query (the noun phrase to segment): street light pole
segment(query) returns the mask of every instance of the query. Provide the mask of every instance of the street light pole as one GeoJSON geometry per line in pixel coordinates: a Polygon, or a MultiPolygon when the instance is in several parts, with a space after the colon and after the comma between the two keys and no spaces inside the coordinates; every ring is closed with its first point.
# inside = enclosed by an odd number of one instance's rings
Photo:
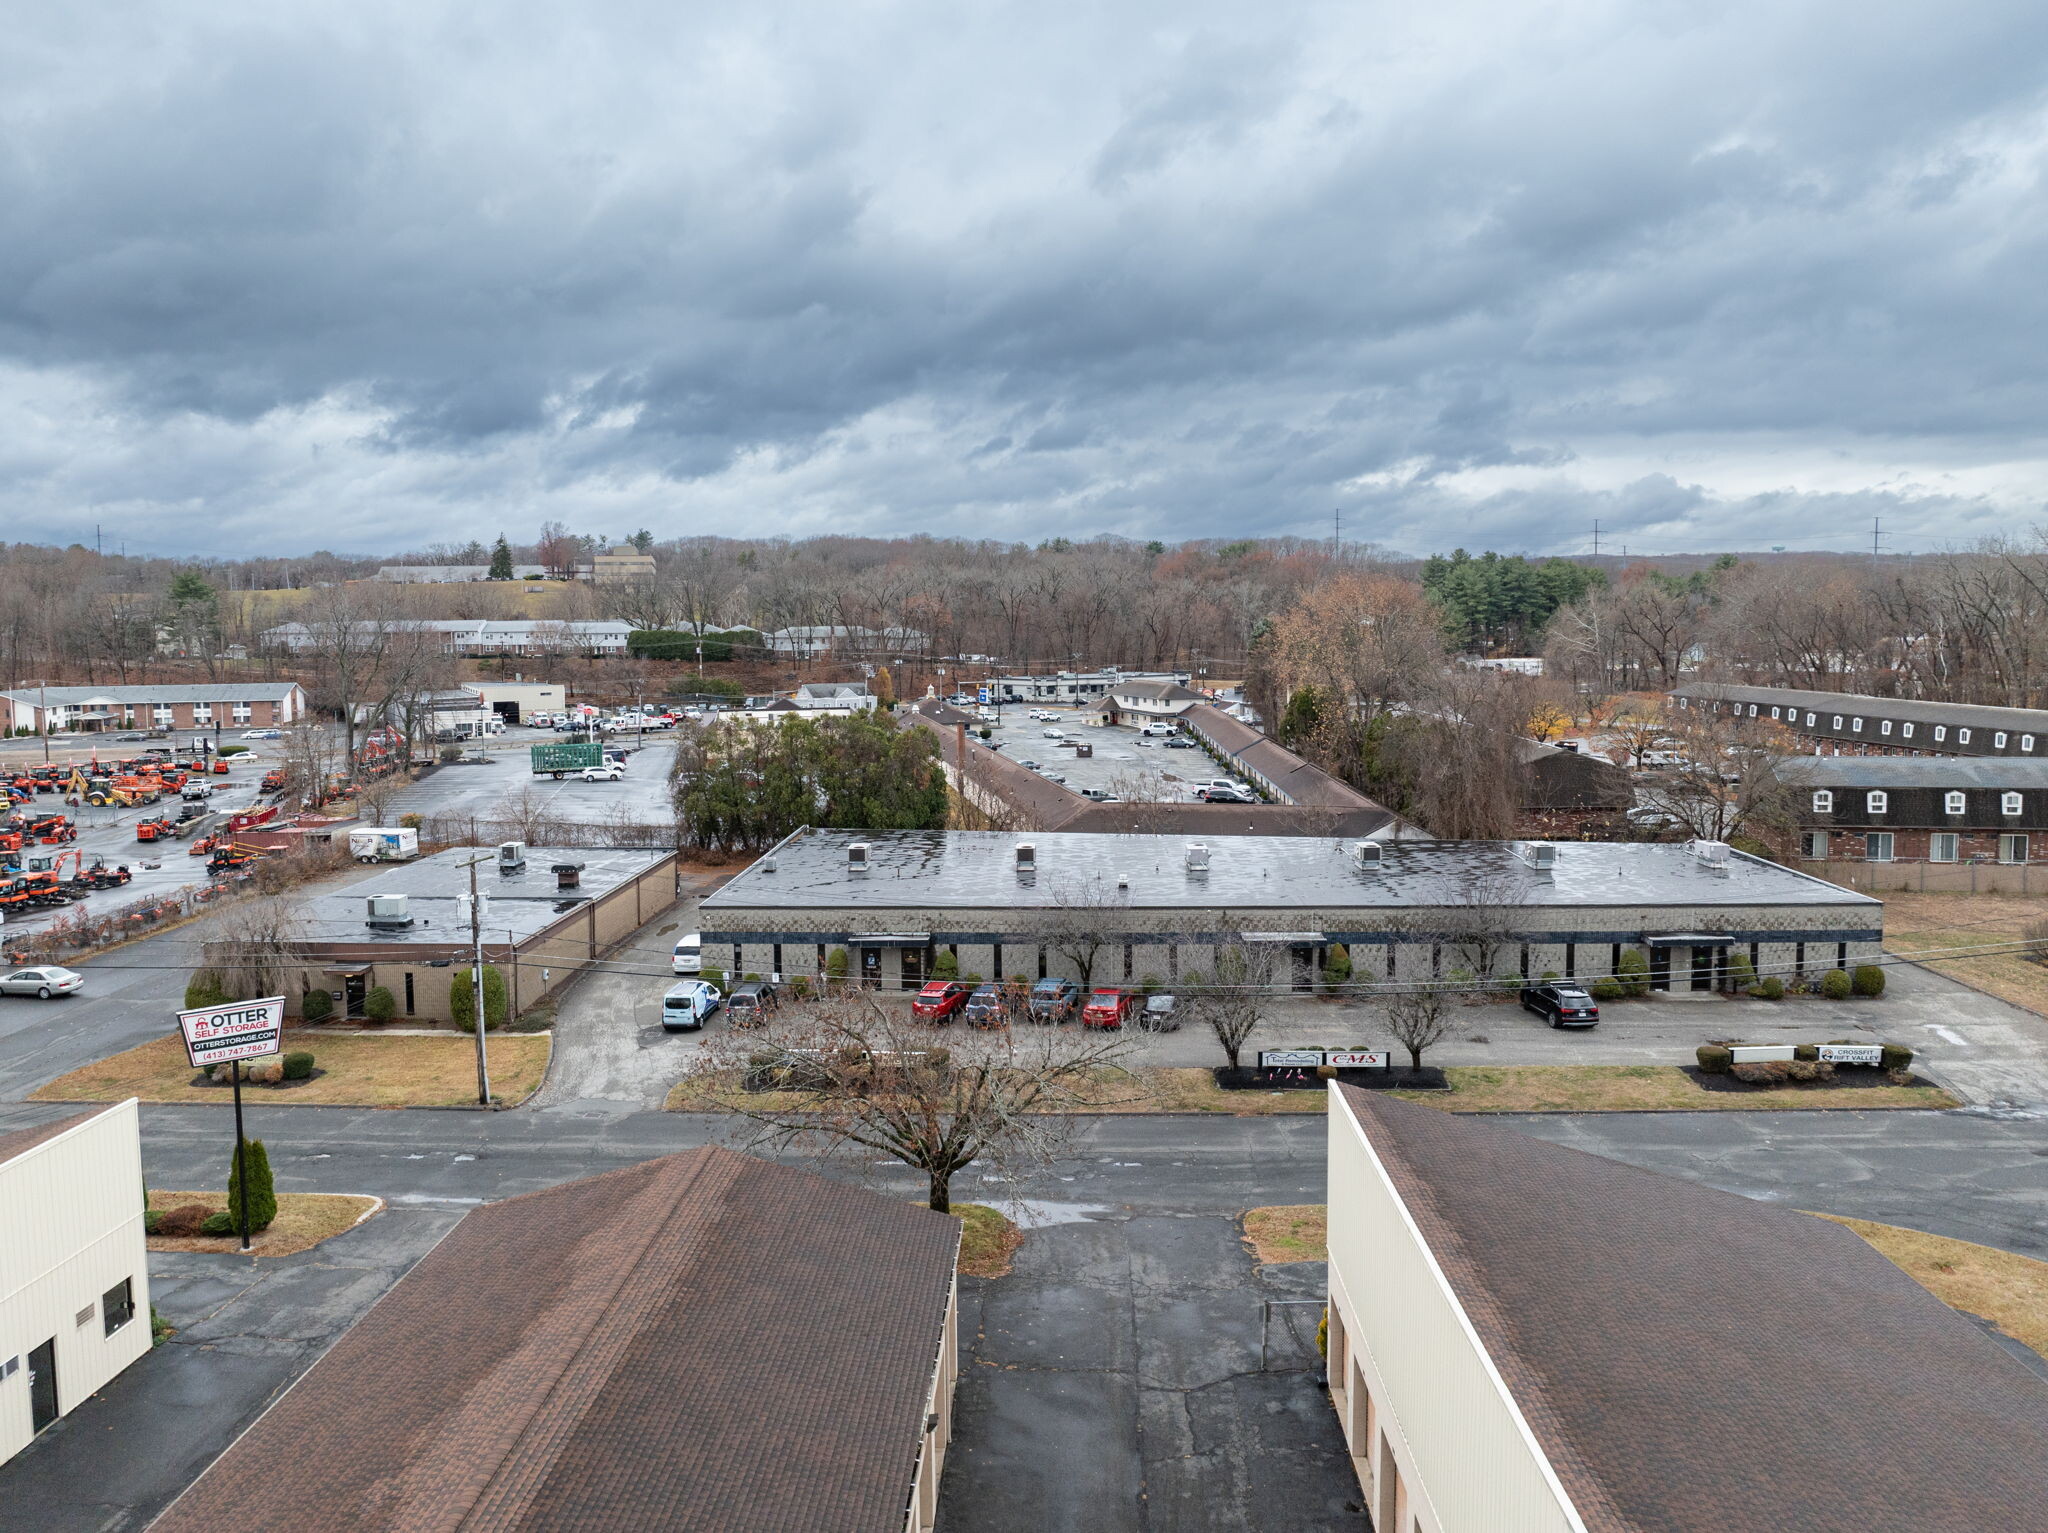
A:
{"type": "Polygon", "coordinates": [[[469,872],[469,908],[473,953],[472,971],[473,993],[473,1018],[475,1027],[478,1100],[479,1107],[488,1109],[491,1101],[488,1072],[486,1038],[488,1019],[483,974],[482,911],[475,869],[489,858],[478,857],[464,864],[469,872]]]}

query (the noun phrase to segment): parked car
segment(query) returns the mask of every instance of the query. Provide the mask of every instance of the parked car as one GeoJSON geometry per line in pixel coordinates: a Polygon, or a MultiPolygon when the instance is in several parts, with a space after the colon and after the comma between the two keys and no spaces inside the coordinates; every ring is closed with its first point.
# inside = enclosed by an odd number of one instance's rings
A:
{"type": "Polygon", "coordinates": [[[616,781],[622,780],[625,774],[623,766],[609,762],[602,766],[585,768],[578,776],[580,780],[587,782],[616,781]]]}
{"type": "Polygon", "coordinates": [[[673,986],[664,994],[662,1006],[662,1025],[665,1031],[698,1030],[723,1001],[717,987],[704,980],[684,980],[673,986]]]}
{"type": "Polygon", "coordinates": [[[1255,804],[1259,802],[1257,796],[1243,789],[1210,787],[1202,790],[1200,796],[1201,801],[1206,803],[1255,804]]]}
{"type": "Polygon", "coordinates": [[[678,975],[698,975],[702,968],[701,934],[691,933],[679,939],[674,946],[672,956],[672,972],[678,975]]]}
{"type": "Polygon", "coordinates": [[[779,1005],[778,991],[772,983],[764,981],[747,981],[734,988],[724,1001],[729,1024],[735,1027],[756,1027],[765,1025],[779,1005]]]}
{"type": "Polygon", "coordinates": [[[17,969],[0,976],[0,994],[33,995],[46,1000],[75,993],[82,988],[85,977],[75,971],[56,966],[45,966],[17,969]]]}
{"type": "Polygon", "coordinates": [[[246,739],[269,740],[282,738],[282,731],[275,729],[254,729],[242,733],[241,738],[246,739]]]}
{"type": "Polygon", "coordinates": [[[1218,778],[1191,782],[1188,786],[1191,791],[1198,793],[1210,790],[1238,791],[1242,785],[1235,780],[1218,778]]]}
{"type": "Polygon", "coordinates": [[[1587,1028],[1597,1025],[1599,1018],[1598,1006],[1585,990],[1574,984],[1542,984],[1521,988],[1520,999],[1523,1008],[1547,1019],[1553,1027],[1587,1028]]]}
{"type": "Polygon", "coordinates": [[[1041,770],[1040,764],[1032,760],[1021,760],[1018,764],[1027,769],[1035,771],[1041,770]]]}
{"type": "Polygon", "coordinates": [[[947,1022],[964,1007],[970,994],[970,986],[958,981],[933,981],[926,984],[914,999],[912,1005],[912,1016],[935,1022],[947,1022]]]}
{"type": "Polygon", "coordinates": [[[1153,1032],[1177,1031],[1182,1024],[1177,1009],[1177,998],[1171,994],[1159,993],[1146,997],[1144,1006],[1137,1018],[1137,1025],[1143,1030],[1153,1032]]]}
{"type": "Polygon", "coordinates": [[[1079,986],[1071,979],[1049,977],[1036,982],[1029,993],[1027,1005],[1030,1020],[1040,1023],[1064,1023],[1072,1018],[1080,999],[1079,986]]]}
{"type": "Polygon", "coordinates": [[[1129,1015],[1137,1008],[1140,998],[1138,994],[1113,988],[1099,988],[1091,992],[1081,1014],[1082,1026],[1104,1029],[1120,1029],[1129,1015]]]}
{"type": "Polygon", "coordinates": [[[1140,731],[1143,736],[1160,737],[1173,735],[1176,731],[1175,726],[1164,722],[1154,721],[1144,725],[1140,731]]]}
{"type": "Polygon", "coordinates": [[[1065,737],[1064,732],[1055,728],[1047,728],[1041,732],[1044,738],[1056,741],[1062,741],[1065,737]]]}
{"type": "Polygon", "coordinates": [[[142,733],[127,733],[119,736],[118,739],[122,742],[141,742],[147,739],[146,735],[142,733]]]}
{"type": "Polygon", "coordinates": [[[997,983],[984,983],[975,987],[967,1000],[963,1014],[968,1021],[979,1028],[996,1028],[1009,1025],[1009,1001],[1003,986],[997,983]]]}

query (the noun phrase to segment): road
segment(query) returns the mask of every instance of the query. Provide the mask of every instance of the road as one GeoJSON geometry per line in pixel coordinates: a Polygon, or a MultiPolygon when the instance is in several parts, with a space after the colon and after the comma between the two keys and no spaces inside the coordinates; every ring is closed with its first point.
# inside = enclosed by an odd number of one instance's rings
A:
{"type": "Polygon", "coordinates": [[[482,762],[438,767],[419,781],[396,790],[386,800],[387,819],[409,812],[429,816],[473,817],[486,822],[503,818],[509,804],[527,803],[556,820],[599,825],[614,817],[647,822],[670,817],[666,778],[674,747],[673,735],[649,730],[643,740],[631,734],[610,737],[606,743],[628,750],[626,778],[616,783],[535,777],[530,770],[529,746],[562,740],[555,732],[514,726],[501,735],[465,745],[469,755],[485,758],[482,762]]]}

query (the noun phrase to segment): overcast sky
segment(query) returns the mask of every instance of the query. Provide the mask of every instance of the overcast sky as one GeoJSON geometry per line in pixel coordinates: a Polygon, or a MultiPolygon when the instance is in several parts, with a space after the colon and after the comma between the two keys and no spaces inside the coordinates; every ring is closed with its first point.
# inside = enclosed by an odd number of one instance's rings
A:
{"type": "Polygon", "coordinates": [[[2048,10],[2034,0],[1699,3],[1119,3],[554,3],[192,4],[10,7],[0,77],[0,537],[91,542],[93,525],[151,552],[383,551],[564,521],[593,532],[1213,536],[1345,533],[1397,547],[1583,551],[1599,518],[1603,548],[1866,547],[1877,515],[1901,552],[2031,528],[2048,493],[2044,159],[2048,10]]]}

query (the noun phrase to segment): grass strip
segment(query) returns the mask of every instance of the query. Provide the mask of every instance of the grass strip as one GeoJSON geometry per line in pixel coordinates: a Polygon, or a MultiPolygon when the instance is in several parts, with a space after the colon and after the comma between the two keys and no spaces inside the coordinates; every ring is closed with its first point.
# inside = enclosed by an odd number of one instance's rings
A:
{"type": "MultiPolygon", "coordinates": [[[[299,1253],[350,1229],[380,1207],[380,1199],[357,1195],[278,1193],[278,1215],[270,1226],[252,1236],[250,1255],[276,1257],[299,1253]]],[[[210,1213],[224,1211],[228,1205],[226,1191],[180,1191],[151,1188],[148,1207],[158,1212],[193,1204],[204,1205],[210,1213]]],[[[238,1236],[148,1237],[146,1244],[153,1251],[237,1253],[240,1249],[238,1236]]]]}

